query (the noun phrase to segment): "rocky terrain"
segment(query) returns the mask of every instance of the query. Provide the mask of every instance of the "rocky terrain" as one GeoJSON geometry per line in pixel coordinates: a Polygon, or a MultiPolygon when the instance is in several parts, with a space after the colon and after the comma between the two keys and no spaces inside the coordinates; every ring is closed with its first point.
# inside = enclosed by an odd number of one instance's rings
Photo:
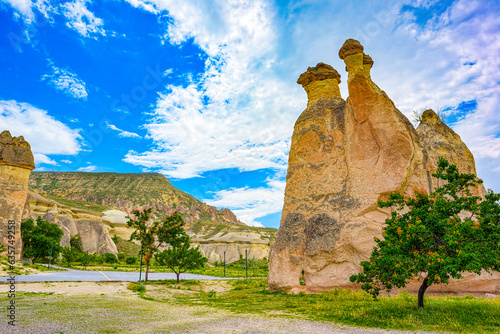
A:
{"type": "Polygon", "coordinates": [[[202,253],[211,262],[222,261],[225,251],[227,264],[236,261],[248,251],[249,258],[261,259],[269,256],[270,241],[275,235],[276,229],[250,227],[240,222],[231,210],[225,209],[220,210],[199,201],[192,196],[177,189],[163,175],[154,173],[135,174],[63,172],[32,172],[29,183],[31,211],[47,219],[52,219],[58,211],[58,217],[67,216],[67,212],[71,211],[73,216],[78,216],[76,225],[64,218],[60,224],[65,232],[63,243],[69,240],[69,236],[81,231],[73,225],[84,227],[82,218],[91,216],[100,223],[100,231],[80,233],[84,241],[84,249],[94,251],[106,250],[107,252],[116,253],[116,247],[110,237],[117,236],[127,241],[134,230],[127,226],[128,217],[133,210],[152,207],[156,220],[177,211],[181,213],[186,223],[186,231],[192,238],[193,247],[199,246],[202,253]]]}
{"type": "MultiPolygon", "coordinates": [[[[302,74],[297,82],[303,86],[308,96],[307,107],[296,122],[292,138],[286,182],[285,198],[281,222],[276,241],[271,248],[269,282],[269,288],[295,292],[302,291],[311,292],[331,289],[335,287],[354,287],[348,277],[360,270],[359,262],[368,259],[375,244],[374,237],[381,238],[381,230],[390,211],[378,207],[377,200],[385,200],[390,192],[397,191],[410,194],[415,187],[432,191],[438,184],[430,177],[439,156],[443,156],[458,167],[463,172],[475,173],[475,162],[472,154],[456,133],[442,122],[432,110],[425,111],[420,125],[416,130],[384,92],[372,81],[370,71],[374,63],[358,41],[350,39],[345,42],[339,52],[339,57],[344,60],[348,74],[347,82],[349,94],[347,100],[342,99],[339,88],[340,76],[331,66],[321,63],[302,74]],[[299,285],[300,276],[304,279],[305,285],[299,285]]],[[[500,273],[492,275],[468,275],[462,280],[445,287],[449,291],[500,291],[500,273]]],[[[485,190],[482,185],[474,190],[475,194],[484,195],[485,190]]],[[[433,286],[429,289],[440,290],[444,287],[433,286]]]]}
{"type": "Polygon", "coordinates": [[[129,214],[135,209],[152,208],[158,219],[177,211],[182,214],[187,224],[191,224],[198,221],[234,225],[245,225],[228,209],[220,210],[201,202],[190,195],[172,186],[169,180],[159,173],[96,173],[74,172],[33,172],[30,177],[29,189],[48,198],[76,208],[104,211],[112,209],[118,209],[129,214]]]}
{"type": "Polygon", "coordinates": [[[9,131],[3,131],[0,135],[0,242],[6,249],[10,246],[16,249],[15,254],[16,260],[20,260],[21,240],[20,225],[28,193],[28,180],[31,170],[35,169],[34,158],[29,143],[25,141],[23,137],[12,137],[9,131]]]}

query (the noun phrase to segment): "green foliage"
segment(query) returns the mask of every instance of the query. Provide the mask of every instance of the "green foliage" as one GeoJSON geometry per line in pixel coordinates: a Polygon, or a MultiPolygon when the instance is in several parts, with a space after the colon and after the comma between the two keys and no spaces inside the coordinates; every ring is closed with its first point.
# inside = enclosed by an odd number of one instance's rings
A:
{"type": "Polygon", "coordinates": [[[77,249],[72,247],[68,247],[64,246],[62,250],[62,258],[64,262],[66,262],[68,267],[70,267],[72,262],[73,262],[77,259],[78,253],[79,253],[77,249]]]}
{"type": "Polygon", "coordinates": [[[118,243],[119,238],[116,234],[111,238],[112,240],[115,244],[118,243]]]}
{"type": "Polygon", "coordinates": [[[122,262],[125,260],[126,256],[127,255],[123,254],[119,253],[118,255],[118,259],[121,263],[122,262]]]}
{"type": "Polygon", "coordinates": [[[143,283],[133,282],[135,283],[130,283],[127,287],[128,289],[132,291],[141,293],[142,294],[146,292],[146,287],[143,283]]]}
{"type": "Polygon", "coordinates": [[[127,256],[125,260],[126,264],[132,265],[137,263],[138,261],[137,257],[131,256],[127,256]]]}
{"type": "Polygon", "coordinates": [[[383,240],[375,238],[377,244],[374,248],[369,261],[361,261],[362,272],[350,277],[350,281],[360,283],[365,291],[377,297],[382,289],[390,290],[394,287],[403,288],[409,280],[421,274],[425,275],[419,295],[418,305],[423,308],[423,295],[427,287],[433,284],[448,283],[450,278],[462,278],[461,272],[466,271],[479,274],[483,268],[487,271],[500,270],[500,206],[498,202],[500,196],[490,191],[482,202],[480,196],[472,196],[470,189],[483,182],[471,174],[460,174],[456,165],[450,165],[445,159],[439,158],[438,169],[433,176],[446,182],[429,195],[422,189],[415,189],[412,197],[406,197],[398,193],[390,194],[388,202],[379,202],[380,207],[395,207],[383,230],[383,240]]]}
{"type": "Polygon", "coordinates": [[[63,231],[56,224],[45,221],[40,217],[38,217],[35,226],[33,219],[29,219],[21,223],[21,236],[23,243],[23,257],[33,260],[33,264],[38,259],[44,257],[49,257],[52,245],[53,245],[52,257],[57,258],[62,249],[60,245],[61,239],[63,235],[63,231]]]}
{"type": "Polygon", "coordinates": [[[136,230],[131,234],[130,241],[135,240],[139,241],[141,245],[141,252],[143,255],[144,262],[146,263],[146,280],[147,282],[150,262],[153,256],[162,245],[168,245],[175,247],[187,241],[189,238],[183,228],[185,224],[181,216],[178,212],[174,212],[172,215],[164,217],[162,221],[149,222],[152,209],[150,208],[142,211],[136,210],[133,211],[133,215],[137,217],[137,220],[130,218],[127,224],[130,227],[134,227],[136,230]]]}
{"type": "Polygon", "coordinates": [[[119,262],[117,258],[114,254],[110,253],[105,253],[99,256],[101,261],[99,262],[104,263],[117,263],[119,262]]]}
{"type": "Polygon", "coordinates": [[[207,262],[207,258],[203,257],[199,250],[199,247],[195,248],[190,248],[190,243],[188,238],[184,243],[176,245],[171,248],[167,249],[160,253],[156,254],[155,259],[159,266],[166,266],[176,273],[177,277],[177,281],[178,283],[180,274],[189,270],[200,269],[204,267],[207,262]]]}
{"type": "Polygon", "coordinates": [[[77,251],[82,252],[82,242],[80,234],[76,234],[76,235],[71,237],[70,239],[70,243],[71,247],[76,249],[77,251]]]}

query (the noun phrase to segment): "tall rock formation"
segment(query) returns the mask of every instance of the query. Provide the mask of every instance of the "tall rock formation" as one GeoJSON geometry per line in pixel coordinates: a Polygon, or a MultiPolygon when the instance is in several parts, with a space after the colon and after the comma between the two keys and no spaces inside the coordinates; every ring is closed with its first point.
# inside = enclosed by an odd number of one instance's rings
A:
{"type": "Polygon", "coordinates": [[[25,141],[22,136],[16,137],[12,137],[9,131],[3,131],[0,135],[0,241],[8,250],[8,246],[15,247],[15,257],[18,261],[21,256],[22,246],[20,229],[20,225],[28,193],[28,182],[31,171],[35,168],[33,155],[29,143],[25,141]],[[10,234],[14,236],[15,239],[9,238],[10,234]],[[13,230],[10,226],[15,226],[13,230]],[[8,223],[13,221],[12,225],[8,223]]]}
{"type": "MultiPolygon", "coordinates": [[[[348,277],[360,270],[359,262],[368,259],[374,246],[374,237],[381,237],[382,226],[389,215],[388,210],[378,208],[377,201],[386,199],[390,192],[397,191],[408,193],[415,187],[431,190],[434,186],[431,179],[431,171],[436,168],[437,157],[442,154],[465,171],[475,173],[474,161],[472,155],[460,138],[429,111],[424,114],[420,127],[416,130],[385,93],[371,79],[370,70],[374,63],[370,56],[363,54],[363,47],[357,40],[348,39],[339,51],[339,57],[344,60],[348,74],[347,82],[349,95],[346,101],[341,98],[339,90],[340,76],[331,66],[321,63],[302,74],[298,81],[306,90],[308,98],[307,108],[300,116],[295,125],[290,149],[285,198],[280,228],[270,254],[269,288],[292,292],[327,290],[336,287],[353,286],[348,277]],[[304,278],[305,286],[299,284],[299,277],[304,278]]],[[[484,195],[484,188],[476,190],[484,195]]]]}

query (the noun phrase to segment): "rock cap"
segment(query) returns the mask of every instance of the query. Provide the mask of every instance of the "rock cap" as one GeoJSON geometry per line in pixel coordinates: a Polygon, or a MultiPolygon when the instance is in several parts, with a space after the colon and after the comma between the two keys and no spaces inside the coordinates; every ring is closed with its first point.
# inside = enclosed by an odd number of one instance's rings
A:
{"type": "Polygon", "coordinates": [[[363,53],[364,48],[363,47],[359,41],[352,39],[347,39],[339,51],[339,56],[342,60],[347,56],[359,53],[363,53]]]}
{"type": "Polygon", "coordinates": [[[340,74],[331,66],[327,64],[320,62],[314,67],[308,67],[307,71],[301,74],[297,82],[297,83],[302,85],[304,87],[314,81],[320,80],[333,79],[337,79],[338,83],[341,82],[340,78],[340,74]]]}
{"type": "Polygon", "coordinates": [[[431,109],[426,109],[422,114],[421,118],[421,122],[426,123],[435,123],[441,120],[439,116],[431,109]]]}
{"type": "Polygon", "coordinates": [[[29,143],[21,136],[17,137],[12,137],[11,133],[7,130],[0,133],[0,165],[12,165],[25,168],[33,169],[35,168],[34,159],[29,143]]]}
{"type": "Polygon", "coordinates": [[[372,58],[368,55],[364,54],[363,59],[363,64],[369,65],[373,66],[374,62],[372,58]]]}

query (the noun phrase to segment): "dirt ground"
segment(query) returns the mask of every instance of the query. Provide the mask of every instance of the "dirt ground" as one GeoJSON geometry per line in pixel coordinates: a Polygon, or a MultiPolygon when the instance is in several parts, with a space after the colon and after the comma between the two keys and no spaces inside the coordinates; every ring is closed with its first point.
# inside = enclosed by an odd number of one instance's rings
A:
{"type": "MultiPolygon", "coordinates": [[[[191,306],[179,305],[168,300],[174,294],[196,293],[200,289],[200,285],[193,285],[192,289],[179,289],[175,286],[155,285],[149,286],[147,295],[163,302],[142,299],[137,293],[127,289],[128,282],[49,282],[45,283],[16,283],[16,292],[19,296],[16,300],[16,326],[9,326],[5,318],[0,321],[0,333],[256,333],[297,333],[405,333],[397,331],[357,328],[326,322],[311,321],[246,314],[234,314],[229,311],[202,306],[191,306]]],[[[230,288],[226,281],[203,281],[201,285],[203,290],[221,292],[230,288]]],[[[9,288],[8,284],[0,284],[0,307],[5,311],[4,305],[8,305],[7,293],[9,288]]]]}

